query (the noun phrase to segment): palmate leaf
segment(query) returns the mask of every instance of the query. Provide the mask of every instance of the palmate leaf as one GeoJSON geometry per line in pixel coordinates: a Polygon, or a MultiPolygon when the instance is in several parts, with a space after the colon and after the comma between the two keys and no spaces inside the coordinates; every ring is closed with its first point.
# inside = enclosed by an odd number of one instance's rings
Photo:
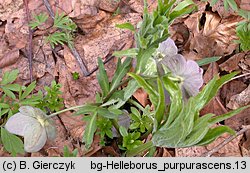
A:
{"type": "Polygon", "coordinates": [[[63,44],[68,42],[67,38],[66,33],[62,32],[56,32],[52,34],[50,34],[50,35],[46,37],[46,42],[49,42],[52,48],[56,48],[54,47],[59,44],[63,45],[65,45],[63,44]]]}
{"type": "Polygon", "coordinates": [[[3,85],[9,84],[15,81],[18,75],[19,71],[20,70],[17,69],[13,70],[9,72],[5,72],[2,78],[2,82],[1,80],[0,84],[3,85]]]}
{"type": "Polygon", "coordinates": [[[22,140],[16,136],[8,132],[6,129],[2,128],[0,129],[1,135],[1,139],[3,143],[5,149],[13,155],[11,156],[16,156],[16,154],[21,153],[19,154],[24,154],[24,148],[22,140]]]}
{"type": "Polygon", "coordinates": [[[57,12],[54,19],[54,27],[67,30],[72,31],[74,31],[77,27],[75,23],[67,16],[64,13],[60,14],[57,12]]]}
{"type": "Polygon", "coordinates": [[[45,13],[41,13],[41,14],[34,16],[34,20],[30,22],[29,27],[30,25],[31,29],[34,29],[39,26],[46,22],[47,18],[48,20],[48,15],[45,13]]]}

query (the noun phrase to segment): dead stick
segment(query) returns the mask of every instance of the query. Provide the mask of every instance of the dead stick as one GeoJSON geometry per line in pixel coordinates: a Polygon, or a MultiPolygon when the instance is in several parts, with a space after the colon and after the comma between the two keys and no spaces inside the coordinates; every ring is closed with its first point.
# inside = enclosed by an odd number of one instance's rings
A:
{"type": "MultiPolygon", "coordinates": [[[[33,68],[32,63],[33,51],[32,53],[33,49],[32,44],[33,33],[30,27],[29,28],[29,34],[28,49],[28,60],[29,64],[30,78],[30,82],[34,81],[33,80],[33,68]]],[[[27,20],[27,21],[29,25],[30,20],[30,16],[28,4],[28,0],[23,0],[24,4],[25,4],[25,8],[27,20]]]]}
{"type": "Polygon", "coordinates": [[[250,130],[250,125],[246,125],[248,126],[243,126],[241,130],[236,133],[236,135],[233,135],[224,140],[221,144],[218,145],[213,149],[208,152],[203,154],[203,155],[200,156],[205,157],[211,157],[211,155],[218,151],[222,148],[228,143],[237,137],[249,130],[250,130]]]}
{"type": "MultiPolygon", "coordinates": [[[[71,52],[77,61],[84,76],[89,76],[89,72],[87,67],[85,63],[83,61],[80,55],[77,50],[76,50],[74,46],[69,46],[69,47],[71,51],[71,52]]],[[[53,12],[51,7],[48,1],[49,0],[43,0],[44,4],[46,7],[52,19],[56,18],[55,17],[54,12],[53,12]]]]}

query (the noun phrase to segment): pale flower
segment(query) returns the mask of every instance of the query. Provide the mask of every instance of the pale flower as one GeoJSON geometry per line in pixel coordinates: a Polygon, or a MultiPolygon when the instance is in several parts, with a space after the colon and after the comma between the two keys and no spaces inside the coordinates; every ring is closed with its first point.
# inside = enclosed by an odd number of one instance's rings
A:
{"type": "Polygon", "coordinates": [[[203,84],[203,69],[199,67],[199,66],[195,61],[191,60],[187,60],[181,55],[177,53],[177,48],[173,40],[169,38],[168,39],[160,44],[158,50],[157,48],[158,56],[163,56],[163,59],[159,62],[166,66],[168,70],[172,73],[173,77],[172,79],[178,81],[179,81],[184,99],[186,99],[191,96],[194,96],[198,94],[199,90],[203,84]]]}
{"type": "Polygon", "coordinates": [[[19,112],[10,117],[5,125],[6,130],[7,130],[11,133],[24,137],[24,148],[26,152],[36,152],[40,150],[45,144],[47,140],[48,139],[53,140],[56,136],[56,129],[53,125],[53,123],[51,119],[41,110],[40,109],[29,106],[23,106],[19,108],[19,112]]]}

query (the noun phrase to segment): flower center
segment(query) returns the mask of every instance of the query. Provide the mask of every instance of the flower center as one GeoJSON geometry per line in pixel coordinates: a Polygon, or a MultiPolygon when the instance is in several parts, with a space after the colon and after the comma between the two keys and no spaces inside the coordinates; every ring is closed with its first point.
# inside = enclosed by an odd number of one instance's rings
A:
{"type": "Polygon", "coordinates": [[[38,122],[44,127],[46,124],[46,120],[42,118],[38,117],[37,118],[38,122]]]}

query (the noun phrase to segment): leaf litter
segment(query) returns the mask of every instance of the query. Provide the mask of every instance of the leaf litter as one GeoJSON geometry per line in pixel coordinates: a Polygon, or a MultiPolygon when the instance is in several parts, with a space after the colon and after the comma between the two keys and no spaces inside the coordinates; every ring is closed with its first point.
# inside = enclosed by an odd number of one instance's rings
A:
{"type": "MultiPolygon", "coordinates": [[[[208,57],[223,56],[218,62],[202,67],[207,71],[203,74],[207,83],[213,75],[237,70],[244,74],[250,73],[250,67],[249,52],[237,53],[237,46],[234,42],[237,38],[235,32],[236,25],[241,19],[232,11],[226,12],[221,6],[221,0],[213,8],[208,8],[208,4],[204,2],[198,2],[198,8],[199,10],[174,22],[170,28],[171,36],[178,46],[178,51],[188,59],[193,60],[198,60],[208,57]]],[[[133,47],[134,43],[132,32],[117,29],[114,25],[126,22],[130,22],[135,26],[140,21],[143,10],[143,5],[142,1],[133,0],[120,2],[113,0],[96,0],[92,1],[88,0],[75,1],[65,0],[60,0],[56,1],[50,1],[53,10],[66,13],[79,27],[74,41],[75,45],[81,56],[85,58],[87,66],[91,69],[95,68],[97,63],[97,56],[104,59],[114,51],[120,48],[124,42],[127,43],[123,49],[133,47]]],[[[34,49],[33,52],[33,75],[38,84],[36,91],[41,90],[44,86],[48,86],[54,78],[62,85],[62,89],[65,107],[68,107],[94,101],[96,92],[100,90],[96,78],[95,74],[89,77],[82,76],[79,66],[67,47],[63,46],[57,53],[58,57],[54,55],[48,43],[41,43],[45,33],[44,30],[52,25],[53,20],[49,20],[48,26],[44,26],[38,30],[34,31],[34,37],[32,41],[34,49]],[[74,72],[80,73],[80,79],[74,80],[72,76],[74,72]]],[[[28,28],[24,10],[22,0],[9,0],[0,2],[0,72],[3,73],[12,69],[19,69],[20,73],[17,82],[25,85],[29,83],[29,76],[27,52],[28,28]]],[[[62,156],[64,146],[67,145],[72,150],[76,148],[82,149],[81,137],[85,129],[85,124],[80,117],[74,116],[70,116],[72,113],[66,113],[54,118],[57,130],[59,134],[54,142],[49,142],[45,145],[44,150],[37,153],[33,153],[32,156],[62,156]]],[[[211,112],[218,114],[249,104],[250,100],[249,85],[249,76],[245,76],[227,83],[218,94],[202,112],[204,114],[211,112]]],[[[241,156],[245,153],[249,152],[250,135],[248,131],[244,138],[240,136],[233,140],[217,153],[213,156],[241,156]],[[244,153],[239,148],[244,146],[244,153]]],[[[203,153],[211,149],[223,141],[227,137],[224,135],[213,143],[206,147],[192,147],[184,149],[175,149],[175,156],[199,156],[203,153]]],[[[249,125],[249,108],[238,115],[224,122],[226,125],[234,124],[234,128],[238,129],[243,125],[249,125]]],[[[32,15],[38,14],[42,12],[48,13],[42,2],[43,1],[33,0],[29,2],[29,8],[32,15]]],[[[90,156],[98,153],[102,148],[99,144],[99,139],[96,137],[90,151],[86,153],[83,148],[83,153],[90,156]]],[[[148,97],[142,92],[138,91],[135,96],[142,106],[148,103],[148,97]]],[[[115,59],[106,65],[109,78],[114,73],[115,65],[115,59]]],[[[165,147],[157,156],[173,156],[172,152],[165,147]]],[[[239,0],[237,2],[240,7],[249,10],[248,0],[239,0]]],[[[152,0],[148,0],[151,10],[156,7],[157,1],[152,0]]],[[[8,156],[8,155],[0,144],[0,156],[8,156]]],[[[106,152],[116,154],[113,150],[106,148],[106,152]]]]}

